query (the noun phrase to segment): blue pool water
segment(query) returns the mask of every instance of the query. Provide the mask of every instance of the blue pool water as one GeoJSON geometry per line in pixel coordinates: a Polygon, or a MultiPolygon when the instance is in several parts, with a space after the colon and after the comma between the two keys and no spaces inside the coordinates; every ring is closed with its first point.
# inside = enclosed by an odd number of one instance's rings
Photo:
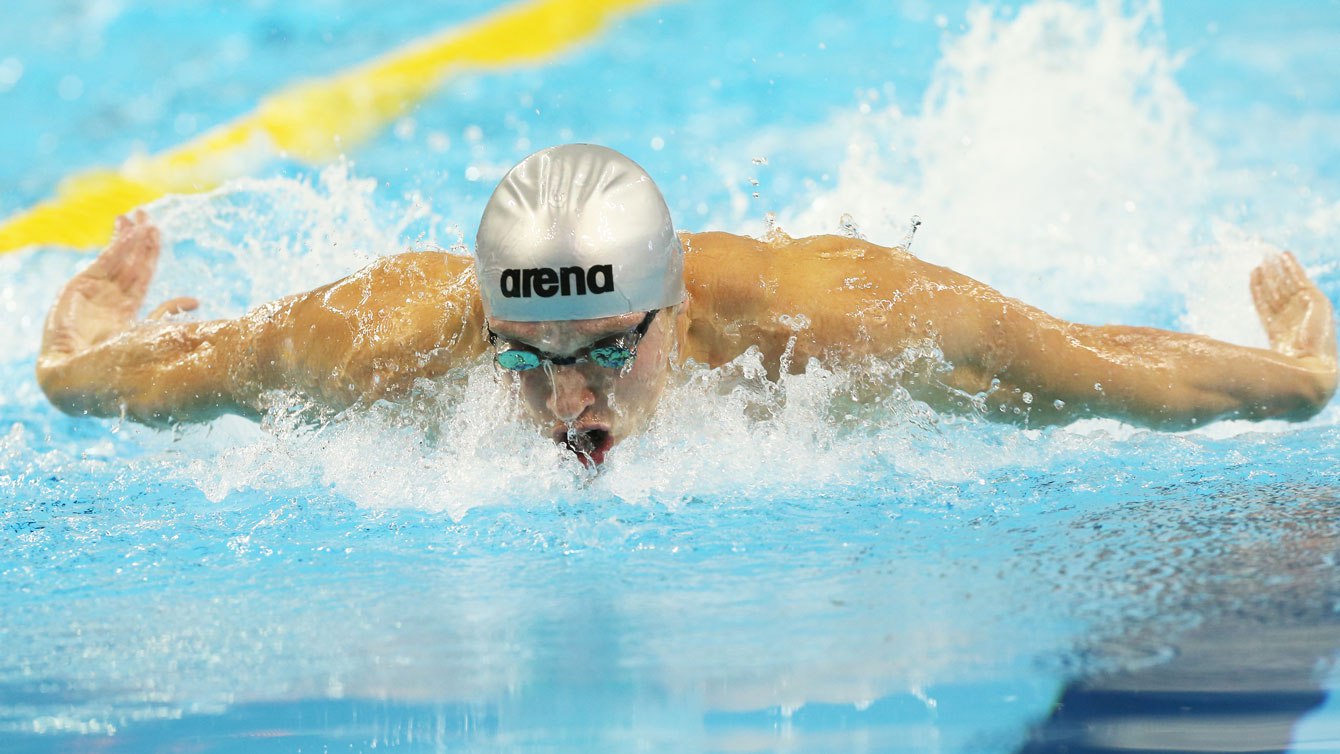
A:
{"type": "MultiPolygon", "coordinates": [[[[0,751],[942,751],[1340,751],[1340,484],[1338,406],[1303,424],[1230,422],[1183,434],[1151,433],[1104,420],[1038,431],[934,414],[892,391],[875,405],[854,403],[852,390],[889,376],[892,365],[820,366],[770,384],[748,356],[720,370],[681,373],[650,432],[621,446],[596,476],[510,418],[509,400],[484,366],[427,389],[411,406],[382,405],[316,429],[278,412],[259,427],[233,419],[167,432],[60,415],[31,378],[41,321],[60,284],[88,258],[54,248],[0,256],[0,637],[0,751]]],[[[914,213],[923,220],[912,250],[1066,317],[1191,330],[1254,346],[1264,343],[1246,288],[1247,270],[1269,250],[1291,248],[1333,301],[1340,300],[1340,55],[1340,2],[1319,2],[1033,3],[978,6],[955,2],[711,3],[694,0],[646,8],[544,65],[462,75],[342,163],[315,167],[279,162],[208,195],[165,198],[149,208],[170,244],[150,298],[196,294],[212,318],[351,273],[373,257],[413,247],[467,245],[495,179],[530,150],[561,141],[601,142],[630,154],[658,178],[681,228],[762,233],[770,220],[793,234],[840,231],[844,215],[873,241],[900,242],[914,213]]],[[[301,77],[327,74],[484,13],[494,3],[418,3],[387,9],[328,0],[206,4],[19,1],[4,10],[25,22],[0,25],[0,216],[46,198],[65,174],[169,147],[253,108],[262,96],[301,77]]]]}

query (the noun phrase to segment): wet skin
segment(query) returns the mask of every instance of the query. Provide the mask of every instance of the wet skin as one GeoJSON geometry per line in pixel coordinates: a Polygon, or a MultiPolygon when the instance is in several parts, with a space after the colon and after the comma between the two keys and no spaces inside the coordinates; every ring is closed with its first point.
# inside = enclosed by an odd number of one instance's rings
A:
{"type": "MultiPolygon", "coordinates": [[[[517,382],[526,415],[552,437],[592,463],[601,464],[607,451],[623,439],[645,428],[654,412],[669,375],[675,335],[673,331],[679,307],[661,311],[637,346],[635,359],[624,369],[610,369],[591,362],[568,365],[550,365],[522,372],[501,371],[505,378],[517,382]]],[[[493,319],[488,325],[499,336],[556,356],[582,353],[597,343],[629,332],[644,318],[644,313],[632,313],[620,316],[573,322],[522,322],[493,319]]]]}
{"type": "MultiPolygon", "coordinates": [[[[861,365],[867,359],[904,360],[896,380],[914,396],[945,412],[982,410],[986,416],[1039,425],[1062,423],[1089,416],[1108,416],[1159,429],[1184,429],[1222,418],[1308,418],[1327,403],[1336,390],[1336,338],[1331,304],[1288,253],[1269,259],[1253,272],[1250,285],[1271,349],[1246,348],[1199,336],[1146,328],[1086,325],[1062,321],[947,268],[926,263],[899,249],[837,236],[759,240],[722,233],[684,233],[686,302],[657,316],[629,370],[615,371],[587,363],[501,376],[518,382],[525,414],[546,437],[569,442],[569,427],[582,434],[575,446],[595,460],[621,440],[646,428],[674,366],[690,361],[716,368],[756,346],[771,374],[801,371],[812,357],[828,365],[861,365]],[[940,358],[905,359],[909,352],[936,353],[940,358]]],[[[492,356],[470,259],[441,253],[410,253],[387,257],[340,281],[262,306],[235,320],[168,322],[163,316],[197,307],[194,298],[172,299],[141,321],[136,319],[157,262],[160,239],[145,214],[119,220],[116,238],[91,265],[68,283],[49,314],[37,368],[38,381],[55,406],[73,415],[120,416],[155,425],[208,420],[228,412],[258,419],[272,390],[292,391],[329,412],[408,394],[417,379],[432,379],[492,356]]],[[[554,355],[570,355],[638,325],[643,311],[617,317],[569,322],[491,321],[494,332],[554,355]]]]}

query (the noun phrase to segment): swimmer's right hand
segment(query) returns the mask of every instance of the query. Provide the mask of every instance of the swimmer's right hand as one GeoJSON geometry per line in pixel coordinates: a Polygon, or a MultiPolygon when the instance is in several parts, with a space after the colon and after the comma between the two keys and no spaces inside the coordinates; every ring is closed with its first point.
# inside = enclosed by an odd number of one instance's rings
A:
{"type": "MultiPolygon", "coordinates": [[[[114,238],[89,266],[78,274],[65,286],[47,319],[41,356],[47,360],[77,354],[127,330],[133,325],[155,272],[161,249],[160,233],[143,210],[137,210],[133,215],[117,217],[114,238]]],[[[148,318],[155,319],[198,308],[198,301],[187,296],[169,300],[155,309],[148,318]]]]}

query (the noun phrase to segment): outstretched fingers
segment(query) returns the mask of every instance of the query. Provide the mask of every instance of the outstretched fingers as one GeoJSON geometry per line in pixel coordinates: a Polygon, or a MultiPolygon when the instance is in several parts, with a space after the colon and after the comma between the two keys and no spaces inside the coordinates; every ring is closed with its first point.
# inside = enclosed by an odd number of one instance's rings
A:
{"type": "Polygon", "coordinates": [[[1312,281],[1294,256],[1287,251],[1267,259],[1251,272],[1251,290],[1260,318],[1274,350],[1290,356],[1319,358],[1333,361],[1336,349],[1331,303],[1312,281]]]}
{"type": "MultiPolygon", "coordinates": [[[[114,238],[91,264],[67,283],[50,312],[44,336],[43,357],[70,355],[97,344],[129,328],[143,302],[156,268],[162,239],[146,213],[141,210],[131,215],[117,218],[114,238]]],[[[185,302],[177,301],[175,310],[186,310],[185,302]]]]}
{"type": "Polygon", "coordinates": [[[107,281],[123,296],[134,301],[136,308],[143,297],[154,275],[161,250],[161,235],[143,210],[137,210],[132,217],[122,216],[117,218],[116,231],[112,240],[85,272],[90,276],[107,281]]]}
{"type": "Polygon", "coordinates": [[[1316,289],[1315,285],[1308,276],[1306,272],[1291,252],[1285,251],[1278,258],[1280,267],[1284,277],[1293,289],[1316,289]]]}
{"type": "Polygon", "coordinates": [[[199,307],[199,303],[198,299],[191,297],[176,297],[161,304],[157,307],[148,315],[147,319],[155,320],[178,314],[183,312],[194,311],[199,307]]]}
{"type": "Polygon", "coordinates": [[[1278,312],[1283,303],[1283,298],[1278,280],[1279,274],[1274,256],[1267,259],[1251,271],[1251,292],[1259,314],[1264,318],[1278,312]]]}

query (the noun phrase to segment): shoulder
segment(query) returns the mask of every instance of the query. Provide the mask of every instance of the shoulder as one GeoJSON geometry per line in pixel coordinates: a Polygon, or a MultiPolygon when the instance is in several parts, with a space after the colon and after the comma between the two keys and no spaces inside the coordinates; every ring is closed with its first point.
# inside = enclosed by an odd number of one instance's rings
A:
{"type": "Polygon", "coordinates": [[[914,257],[903,249],[883,246],[861,239],[832,235],[792,238],[781,233],[765,240],[721,232],[681,233],[686,252],[685,263],[686,282],[692,287],[696,284],[717,286],[735,283],[755,286],[760,282],[765,285],[806,283],[806,288],[819,284],[840,285],[853,276],[888,278],[887,282],[902,282],[914,277],[922,276],[936,268],[914,257]]]}
{"type": "Polygon", "coordinates": [[[795,238],[779,233],[767,239],[760,239],[718,231],[695,233],[681,232],[679,236],[686,252],[686,258],[704,262],[726,259],[751,259],[758,263],[775,263],[779,261],[820,263],[843,259],[889,261],[897,263],[918,263],[917,259],[901,248],[881,246],[863,239],[834,235],[819,235],[795,238]]]}
{"type": "Polygon", "coordinates": [[[411,252],[384,257],[318,292],[328,305],[366,306],[383,302],[393,302],[398,305],[448,296],[474,296],[474,278],[472,260],[462,255],[439,252],[411,252]]]}
{"type": "Polygon", "coordinates": [[[374,262],[359,273],[383,279],[388,282],[399,280],[418,282],[431,280],[448,281],[464,276],[472,276],[473,263],[471,258],[460,254],[435,251],[409,252],[384,257],[374,262]]]}

